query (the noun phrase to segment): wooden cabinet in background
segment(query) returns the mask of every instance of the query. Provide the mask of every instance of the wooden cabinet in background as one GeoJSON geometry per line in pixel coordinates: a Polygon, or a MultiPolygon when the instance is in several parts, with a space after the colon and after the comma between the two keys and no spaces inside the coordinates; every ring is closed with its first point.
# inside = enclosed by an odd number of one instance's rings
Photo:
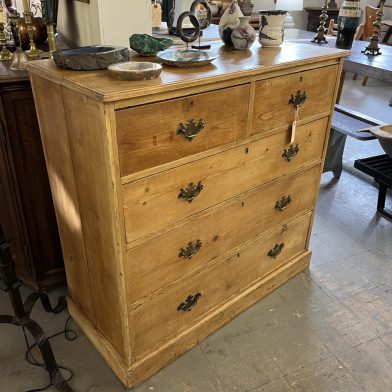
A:
{"type": "Polygon", "coordinates": [[[0,66],[0,216],[0,223],[6,239],[10,241],[18,276],[33,288],[45,291],[56,285],[65,281],[65,276],[61,249],[55,215],[43,153],[39,130],[31,88],[27,73],[23,71],[12,72],[8,69],[9,64],[2,62],[0,66]]]}
{"type": "MultiPolygon", "coordinates": [[[[306,10],[308,14],[308,18],[307,31],[309,31],[316,32],[316,31],[320,24],[320,16],[322,11],[321,7],[305,7],[304,10],[306,10]]],[[[336,23],[338,21],[337,20],[339,12],[339,8],[334,9],[330,8],[332,9],[328,9],[327,14],[328,12],[328,18],[326,22],[326,23],[327,28],[330,20],[330,19],[334,19],[336,23]]]]}

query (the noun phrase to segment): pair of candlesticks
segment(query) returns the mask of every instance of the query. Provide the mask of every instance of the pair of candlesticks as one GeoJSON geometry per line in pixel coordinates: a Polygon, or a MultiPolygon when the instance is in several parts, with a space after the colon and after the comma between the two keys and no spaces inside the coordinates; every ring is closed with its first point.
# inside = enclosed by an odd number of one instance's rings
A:
{"type": "MultiPolygon", "coordinates": [[[[16,50],[13,54],[6,48],[6,40],[5,27],[4,23],[0,23],[0,45],[1,49],[0,56],[1,61],[12,61],[10,68],[12,70],[25,70],[28,59],[36,59],[40,57],[40,52],[37,48],[34,39],[34,33],[32,25],[33,14],[30,10],[23,13],[26,25],[26,29],[29,37],[29,50],[25,53],[22,49],[22,43],[19,28],[19,15],[16,11],[11,14],[6,8],[6,11],[10,18],[10,23],[11,31],[15,44],[16,50]]],[[[55,36],[53,23],[48,23],[48,20],[46,24],[49,50],[49,57],[53,59],[53,54],[56,49],[55,44],[55,36]]]]}

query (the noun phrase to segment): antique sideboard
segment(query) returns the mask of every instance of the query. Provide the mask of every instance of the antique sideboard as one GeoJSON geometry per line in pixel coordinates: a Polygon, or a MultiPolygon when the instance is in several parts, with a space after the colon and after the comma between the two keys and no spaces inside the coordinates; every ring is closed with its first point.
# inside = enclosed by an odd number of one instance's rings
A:
{"type": "Polygon", "coordinates": [[[0,224],[6,238],[11,244],[11,251],[17,270],[18,276],[35,289],[46,291],[59,284],[65,282],[65,275],[61,249],[55,214],[42,147],[40,135],[28,73],[24,71],[13,71],[9,69],[10,62],[0,62],[0,224]]]}
{"type": "Polygon", "coordinates": [[[137,385],[283,283],[308,267],[311,255],[308,246],[334,104],[344,57],[348,52],[312,46],[286,43],[280,48],[262,49],[255,44],[250,52],[233,51],[213,42],[211,50],[219,55],[213,64],[198,68],[164,68],[160,78],[148,81],[122,82],[110,79],[106,71],[79,72],[59,69],[50,61],[33,62],[29,68],[58,221],[69,288],[68,306],[71,314],[122,382],[129,387],[137,385]],[[291,141],[296,105],[300,105],[295,137],[291,141]]]}

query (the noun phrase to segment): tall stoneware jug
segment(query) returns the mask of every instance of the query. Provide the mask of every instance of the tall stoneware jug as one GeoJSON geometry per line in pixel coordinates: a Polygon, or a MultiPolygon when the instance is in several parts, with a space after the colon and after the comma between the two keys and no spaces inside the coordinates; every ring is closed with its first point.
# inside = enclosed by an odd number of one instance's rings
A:
{"type": "Polygon", "coordinates": [[[237,0],[233,0],[222,16],[219,23],[219,31],[220,37],[225,44],[227,45],[234,46],[231,38],[232,31],[241,23],[239,17],[242,17],[243,15],[239,7],[237,0]]]}
{"type": "Polygon", "coordinates": [[[338,25],[338,30],[336,42],[336,47],[342,49],[351,49],[355,33],[360,22],[361,12],[360,0],[353,0],[347,1],[345,0],[340,8],[337,25],[338,25]]]}

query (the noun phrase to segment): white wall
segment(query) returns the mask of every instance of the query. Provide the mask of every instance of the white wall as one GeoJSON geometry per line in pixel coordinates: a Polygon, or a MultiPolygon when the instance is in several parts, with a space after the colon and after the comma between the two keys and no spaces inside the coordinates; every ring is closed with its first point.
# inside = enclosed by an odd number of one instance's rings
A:
{"type": "MultiPolygon", "coordinates": [[[[129,36],[135,33],[147,33],[151,34],[152,30],[151,23],[151,0],[90,0],[90,4],[85,3],[73,0],[59,0],[58,31],[60,37],[70,46],[79,46],[99,44],[104,44],[125,46],[129,46],[129,36]]],[[[16,4],[19,12],[23,12],[22,0],[16,0],[16,4]]]]}

